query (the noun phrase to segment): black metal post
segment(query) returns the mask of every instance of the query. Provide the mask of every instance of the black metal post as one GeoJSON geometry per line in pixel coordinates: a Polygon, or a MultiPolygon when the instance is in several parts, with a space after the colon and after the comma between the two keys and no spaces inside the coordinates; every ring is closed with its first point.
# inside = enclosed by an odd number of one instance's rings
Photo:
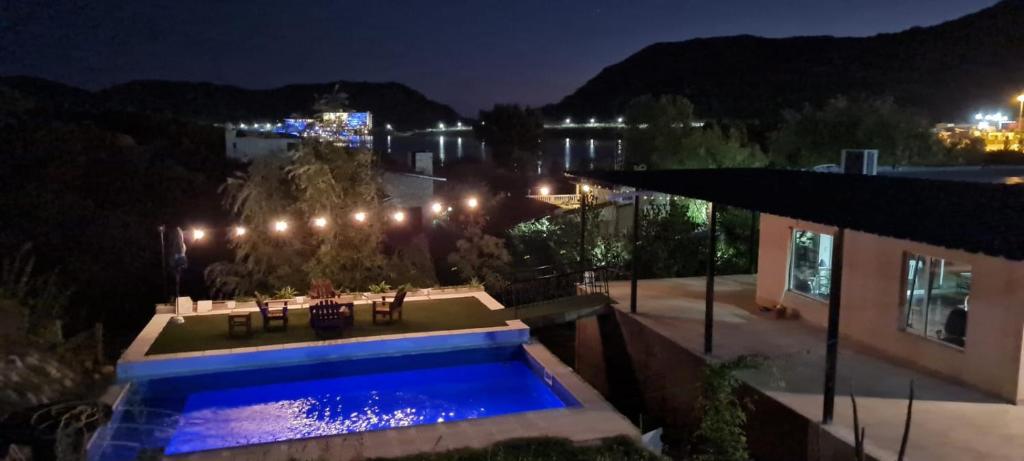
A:
{"type": "Polygon", "coordinates": [[[759,236],[757,232],[757,224],[759,215],[756,210],[751,210],[751,218],[749,232],[749,244],[748,253],[750,268],[749,266],[749,271],[752,275],[757,272],[757,251],[759,236]]]}
{"type": "Polygon", "coordinates": [[[634,201],[634,210],[632,234],[631,279],[630,290],[630,312],[635,314],[637,311],[637,294],[638,272],[638,256],[639,250],[638,246],[640,229],[639,225],[640,221],[641,194],[639,190],[635,192],[634,201]]]}
{"type": "Polygon", "coordinates": [[[160,249],[161,267],[160,274],[162,286],[162,291],[164,296],[164,300],[167,300],[169,296],[167,289],[167,272],[166,268],[167,262],[166,254],[165,233],[166,228],[165,225],[159,225],[158,229],[160,236],[160,249]]]}
{"type": "Polygon", "coordinates": [[[587,264],[586,249],[586,238],[587,216],[587,193],[583,191],[581,185],[580,210],[580,216],[581,228],[580,239],[579,258],[581,269],[585,269],[587,264]]]}
{"type": "Polygon", "coordinates": [[[833,421],[838,347],[843,260],[844,230],[839,228],[833,237],[832,258],[832,264],[830,278],[829,308],[826,343],[826,364],[824,386],[823,415],[822,420],[823,424],[829,424],[833,421]]]}
{"type": "Polygon", "coordinates": [[[706,286],[706,300],[705,321],[704,350],[705,354],[711,354],[713,347],[714,298],[714,296],[717,237],[717,214],[714,203],[710,202],[708,204],[709,219],[708,230],[708,244],[706,286]]]}

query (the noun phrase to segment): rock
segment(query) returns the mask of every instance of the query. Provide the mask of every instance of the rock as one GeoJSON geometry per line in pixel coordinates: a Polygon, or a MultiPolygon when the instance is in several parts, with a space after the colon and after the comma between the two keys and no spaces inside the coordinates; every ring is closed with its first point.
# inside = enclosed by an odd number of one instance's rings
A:
{"type": "Polygon", "coordinates": [[[14,355],[7,356],[7,365],[17,368],[23,368],[24,364],[20,358],[14,355]]]}

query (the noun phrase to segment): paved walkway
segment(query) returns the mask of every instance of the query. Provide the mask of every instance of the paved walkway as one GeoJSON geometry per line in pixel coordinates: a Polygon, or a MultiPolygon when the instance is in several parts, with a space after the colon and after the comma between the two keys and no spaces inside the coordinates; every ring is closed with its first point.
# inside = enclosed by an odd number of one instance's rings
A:
{"type": "MultiPolygon", "coordinates": [[[[916,395],[907,460],[1024,460],[1024,408],[1005,403],[975,390],[888,362],[841,340],[838,364],[835,422],[828,430],[852,444],[852,411],[848,395],[852,386],[856,392],[861,423],[866,428],[868,452],[879,459],[895,459],[903,429],[909,381],[915,381],[916,395]]],[[[743,379],[813,421],[820,421],[824,372],[825,331],[797,320],[779,320],[773,314],[760,312],[754,302],[755,276],[719,276],[716,286],[714,359],[722,360],[745,354],[758,354],[769,358],[769,365],[759,370],[741,372],[743,379]]],[[[647,326],[698,355],[702,355],[705,278],[643,280],[639,282],[638,319],[647,326]]],[[[611,296],[619,302],[617,308],[628,311],[629,285],[628,281],[611,283],[611,296]]]]}

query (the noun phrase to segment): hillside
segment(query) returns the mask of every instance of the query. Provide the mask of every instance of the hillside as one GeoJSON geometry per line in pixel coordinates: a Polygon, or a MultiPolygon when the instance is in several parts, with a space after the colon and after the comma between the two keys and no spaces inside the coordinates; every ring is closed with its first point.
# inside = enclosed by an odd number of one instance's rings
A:
{"type": "Polygon", "coordinates": [[[205,122],[214,122],[279,119],[294,114],[311,114],[316,95],[332,93],[336,83],[339,89],[349,95],[349,105],[357,109],[373,111],[375,123],[380,126],[390,122],[396,129],[423,128],[433,126],[439,121],[451,121],[460,118],[451,107],[428,99],[419,92],[398,83],[340,82],[289,85],[277,88],[257,90],[207,83],[159,81],[134,81],[93,92],[42,79],[29,77],[0,77],[0,84],[15,89],[30,99],[38,106],[54,109],[137,111],[178,117],[205,122]]]}
{"type": "Polygon", "coordinates": [[[900,104],[919,109],[933,120],[961,120],[982,107],[1008,107],[1012,97],[1024,88],[1024,38],[1020,28],[1024,21],[1024,0],[1005,0],[989,8],[936,26],[862,38],[800,37],[773,39],[750,36],[734,36],[652,44],[619,63],[609,66],[562,101],[544,108],[549,116],[616,116],[632,98],[647,94],[681,94],[693,100],[702,116],[775,119],[783,109],[821,103],[839,94],[891,95],[900,104]]]}

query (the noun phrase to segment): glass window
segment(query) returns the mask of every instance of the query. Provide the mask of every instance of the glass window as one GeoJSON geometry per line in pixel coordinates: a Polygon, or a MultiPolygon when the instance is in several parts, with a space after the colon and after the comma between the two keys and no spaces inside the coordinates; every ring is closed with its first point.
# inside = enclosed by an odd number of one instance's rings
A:
{"type": "Polygon", "coordinates": [[[824,300],[828,299],[830,293],[829,286],[832,263],[832,249],[833,241],[832,236],[796,229],[793,234],[793,243],[791,247],[790,290],[796,292],[824,300]]]}
{"type": "Polygon", "coordinates": [[[908,254],[905,259],[906,271],[903,327],[905,331],[946,342],[964,348],[965,342],[971,280],[971,266],[943,259],[914,254],[908,254]]]}

